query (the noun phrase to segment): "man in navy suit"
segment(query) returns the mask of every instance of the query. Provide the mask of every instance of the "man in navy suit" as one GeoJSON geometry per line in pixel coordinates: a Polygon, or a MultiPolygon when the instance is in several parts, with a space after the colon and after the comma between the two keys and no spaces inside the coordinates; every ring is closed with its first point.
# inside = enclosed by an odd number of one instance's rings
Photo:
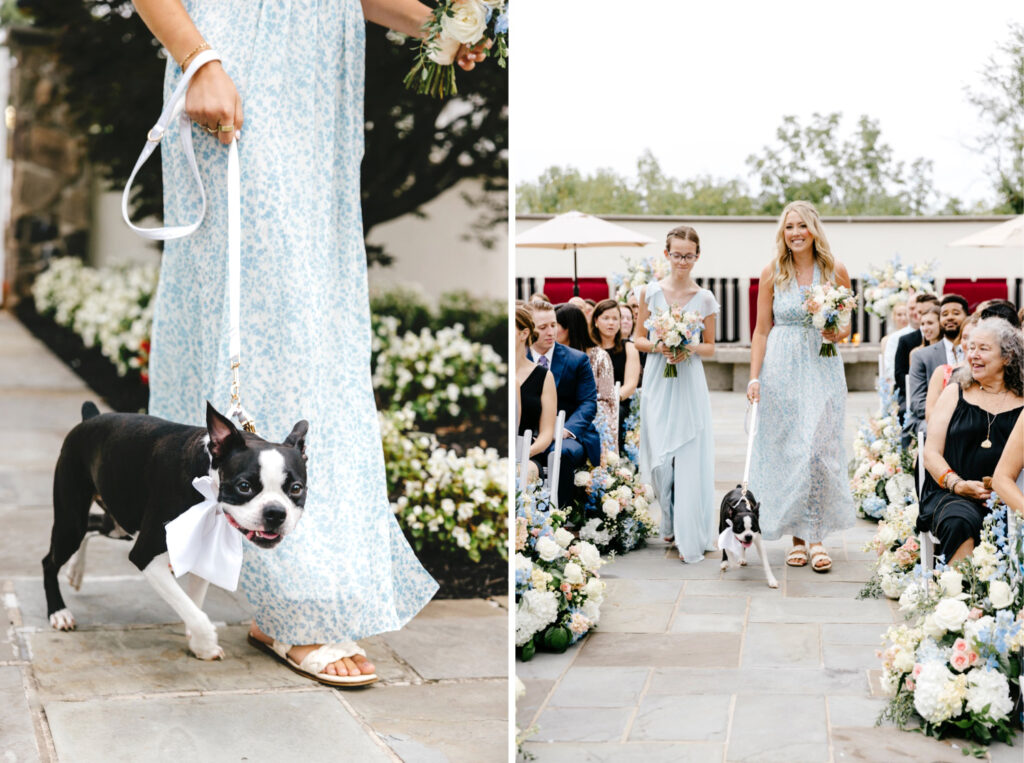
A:
{"type": "Polygon", "coordinates": [[[587,354],[556,343],[558,325],[553,305],[545,302],[533,302],[531,306],[538,339],[529,352],[530,359],[549,369],[555,378],[558,408],[566,414],[563,434],[558,492],[558,506],[564,507],[571,503],[575,472],[589,459],[592,464],[599,464],[601,455],[600,437],[594,425],[597,408],[597,387],[587,354]]]}

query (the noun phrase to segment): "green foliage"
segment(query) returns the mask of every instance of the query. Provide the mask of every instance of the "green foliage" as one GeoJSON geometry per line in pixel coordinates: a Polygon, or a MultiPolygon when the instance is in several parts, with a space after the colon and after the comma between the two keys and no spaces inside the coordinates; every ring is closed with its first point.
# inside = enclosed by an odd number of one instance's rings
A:
{"type": "Polygon", "coordinates": [[[977,108],[985,126],[977,141],[977,149],[989,159],[995,189],[1000,200],[994,212],[1018,214],[1024,213],[1024,23],[1011,23],[1009,37],[989,59],[982,73],[982,86],[976,89],[969,86],[965,88],[968,101],[977,108]]]}

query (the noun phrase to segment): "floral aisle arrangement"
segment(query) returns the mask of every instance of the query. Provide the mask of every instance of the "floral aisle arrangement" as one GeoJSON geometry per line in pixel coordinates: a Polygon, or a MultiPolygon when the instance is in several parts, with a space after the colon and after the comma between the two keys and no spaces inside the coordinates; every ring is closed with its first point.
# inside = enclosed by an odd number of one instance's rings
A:
{"type": "Polygon", "coordinates": [[[148,382],[148,363],[153,304],[159,270],[157,266],[131,266],[99,270],[85,266],[78,258],[64,257],[52,261],[48,269],[37,277],[32,290],[36,312],[77,333],[87,347],[98,347],[103,355],[114,364],[120,376],[136,372],[143,382],[148,382]]]}
{"type": "Polygon", "coordinates": [[[606,452],[603,465],[588,471],[578,471],[575,476],[575,485],[585,489],[585,494],[574,508],[573,515],[579,528],[580,537],[593,543],[603,553],[625,553],[644,546],[648,538],[658,531],[648,511],[654,488],[641,482],[636,468],[628,459],[606,452]]]}
{"type": "Polygon", "coordinates": [[[641,392],[638,388],[630,400],[629,413],[624,422],[624,448],[625,454],[634,467],[639,468],[640,414],[640,398],[641,392]]]}
{"type": "Polygon", "coordinates": [[[604,562],[596,546],[575,536],[564,527],[566,513],[552,506],[546,491],[532,486],[516,495],[515,555],[516,639],[517,654],[523,661],[531,659],[538,649],[561,652],[577,641],[599,622],[605,587],[597,572],[604,562]]]}
{"type": "Polygon", "coordinates": [[[441,0],[433,10],[424,27],[424,38],[418,44],[413,66],[404,81],[406,87],[420,93],[443,98],[457,93],[454,62],[459,48],[462,44],[474,47],[488,39],[493,41],[492,51],[500,67],[506,67],[508,52],[508,13],[506,0],[441,0]]]}
{"type": "Polygon", "coordinates": [[[932,262],[915,265],[903,265],[896,254],[891,260],[880,267],[872,267],[863,276],[865,310],[884,320],[888,318],[895,304],[899,302],[906,302],[911,293],[936,293],[934,288],[936,263],[932,262]]]}
{"type": "Polygon", "coordinates": [[[492,347],[465,339],[462,324],[439,329],[436,333],[424,328],[418,334],[407,332],[401,336],[387,334],[394,322],[379,322],[373,343],[379,348],[373,374],[374,387],[384,406],[390,408],[410,407],[423,422],[448,422],[482,412],[501,403],[506,383],[507,366],[492,347]]]}
{"type": "Polygon", "coordinates": [[[396,517],[407,530],[416,549],[434,548],[450,554],[464,554],[477,563],[483,554],[496,552],[506,559],[508,538],[507,489],[508,462],[493,449],[470,448],[464,457],[439,446],[435,436],[414,431],[415,416],[410,409],[380,413],[380,419],[388,485],[396,517]]]}
{"type": "Polygon", "coordinates": [[[905,728],[916,718],[925,734],[940,738],[954,734],[985,745],[994,740],[1010,743],[1020,722],[1021,659],[1024,648],[1024,590],[1021,560],[1024,556],[1024,534],[1019,527],[1011,538],[1006,533],[1006,508],[993,496],[991,513],[985,519],[980,542],[972,556],[950,567],[916,577],[900,597],[900,607],[913,622],[891,627],[885,636],[885,646],[879,653],[883,667],[882,684],[892,698],[882,717],[905,728]]]}
{"type": "MultiPolygon", "coordinates": [[[[803,307],[807,314],[806,323],[819,331],[840,331],[850,325],[852,318],[852,312],[856,307],[856,297],[852,291],[846,287],[828,282],[821,284],[802,288],[803,307]]],[[[823,339],[819,353],[819,357],[834,357],[838,354],[833,341],[823,339]]]]}
{"type": "Polygon", "coordinates": [[[878,414],[870,418],[859,428],[853,443],[854,455],[850,465],[850,487],[860,516],[880,520],[889,505],[895,503],[902,507],[916,498],[914,464],[916,456],[916,442],[912,441],[908,450],[902,447],[897,401],[893,392],[886,384],[879,388],[881,403],[878,414]]]}
{"type": "MultiPolygon", "coordinates": [[[[689,347],[699,341],[700,333],[704,327],[704,317],[697,311],[685,311],[679,306],[672,306],[666,309],[654,311],[645,323],[645,327],[656,342],[660,342],[676,353],[683,353],[684,360],[689,359],[689,347]]],[[[678,378],[677,364],[666,362],[663,374],[665,378],[678,378]]]]}
{"type": "Polygon", "coordinates": [[[649,256],[638,260],[631,258],[626,258],[626,273],[613,273],[612,280],[615,291],[614,298],[621,303],[627,303],[630,293],[652,281],[660,279],[668,275],[670,269],[666,260],[662,257],[649,256]]]}
{"type": "Polygon", "coordinates": [[[913,575],[920,562],[921,550],[916,535],[915,525],[920,508],[916,501],[897,500],[888,504],[874,536],[863,550],[876,552],[877,557],[872,566],[871,576],[860,593],[859,598],[876,597],[883,595],[891,599],[898,599],[913,579],[913,575]]]}

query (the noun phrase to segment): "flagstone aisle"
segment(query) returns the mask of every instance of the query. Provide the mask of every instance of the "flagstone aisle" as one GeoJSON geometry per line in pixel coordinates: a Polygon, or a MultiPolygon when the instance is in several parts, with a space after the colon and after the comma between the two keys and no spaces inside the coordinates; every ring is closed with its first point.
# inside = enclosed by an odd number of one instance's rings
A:
{"type": "Polygon", "coordinates": [[[222,661],[204,662],[188,656],[181,623],[127,559],[128,543],[101,538],[89,542],[86,577],[79,593],[63,583],[64,595],[80,626],[75,632],[57,633],[47,624],[39,563],[47,549],[52,516],[50,493],[53,467],[64,433],[78,420],[81,401],[97,397],[7,313],[0,311],[0,578],[5,619],[0,630],[0,759],[11,762],[208,761],[466,761],[506,761],[508,748],[507,599],[434,601],[403,630],[362,641],[382,680],[373,686],[345,691],[325,687],[297,675],[250,647],[245,638],[250,612],[242,596],[211,587],[205,610],[216,624],[226,656],[222,661]]]}
{"type": "MultiPolygon", "coordinates": [[[[869,554],[860,550],[873,534],[874,523],[859,519],[855,528],[826,540],[835,563],[827,575],[784,566],[787,540],[768,543],[769,559],[781,588],[768,589],[755,552],[751,551],[749,568],[720,573],[718,557],[683,566],[659,538],[645,549],[625,555],[602,569],[607,590],[599,628],[563,655],[539,653],[529,663],[516,662],[516,671],[528,690],[516,709],[520,728],[536,726],[526,747],[539,763],[593,761],[664,763],[719,761],[785,762],[854,761],[963,761],[960,748],[890,727],[874,728],[884,701],[877,692],[879,662],[874,653],[887,626],[900,616],[890,601],[854,599],[868,575],[869,554]]],[[[742,393],[712,392],[715,432],[717,501],[741,479],[746,445],[744,426],[745,399],[742,393]]],[[[847,454],[859,421],[876,409],[875,393],[853,393],[848,397],[846,432],[847,454]]],[[[1023,757],[1019,746],[993,745],[989,760],[1020,763],[1023,757]]]]}

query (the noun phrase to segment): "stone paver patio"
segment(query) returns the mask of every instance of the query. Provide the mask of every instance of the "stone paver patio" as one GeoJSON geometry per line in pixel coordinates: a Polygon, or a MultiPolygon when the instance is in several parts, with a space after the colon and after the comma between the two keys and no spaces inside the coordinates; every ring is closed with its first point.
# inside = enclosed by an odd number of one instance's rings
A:
{"type": "MultiPolygon", "coordinates": [[[[781,588],[768,589],[755,551],[748,554],[749,567],[720,573],[718,556],[709,554],[701,564],[682,565],[660,539],[607,565],[602,571],[607,590],[599,628],[562,655],[538,653],[531,661],[514,665],[528,692],[516,708],[520,728],[536,727],[524,748],[540,763],[592,761],[660,763],[684,761],[770,762],[909,761],[928,763],[965,760],[959,747],[874,723],[886,701],[875,690],[880,661],[874,656],[886,627],[900,617],[890,601],[854,599],[867,577],[869,555],[860,549],[874,533],[874,524],[860,519],[855,528],[826,541],[835,564],[827,575],[784,566],[788,539],[767,543],[769,559],[781,588]]],[[[741,393],[713,392],[717,500],[741,480],[746,444],[744,429],[745,398],[741,393]]],[[[875,393],[852,393],[847,400],[846,450],[860,421],[878,406],[875,393]]],[[[1021,763],[1024,756],[1018,747],[996,744],[988,750],[990,761],[1021,763]]]]}
{"type": "Polygon", "coordinates": [[[47,549],[52,518],[50,498],[53,467],[64,435],[79,419],[81,402],[97,397],[7,313],[0,310],[0,521],[0,587],[6,619],[0,631],[0,759],[14,763],[29,761],[304,761],[506,761],[508,754],[508,600],[434,601],[403,630],[362,641],[382,679],[374,686],[342,692],[301,678],[252,648],[244,641],[250,612],[242,597],[212,587],[205,609],[217,624],[226,659],[205,663],[188,655],[181,623],[127,560],[128,543],[101,538],[90,541],[85,579],[80,593],[62,583],[64,594],[80,625],[76,632],[54,633],[46,621],[40,562],[47,549]]]}

